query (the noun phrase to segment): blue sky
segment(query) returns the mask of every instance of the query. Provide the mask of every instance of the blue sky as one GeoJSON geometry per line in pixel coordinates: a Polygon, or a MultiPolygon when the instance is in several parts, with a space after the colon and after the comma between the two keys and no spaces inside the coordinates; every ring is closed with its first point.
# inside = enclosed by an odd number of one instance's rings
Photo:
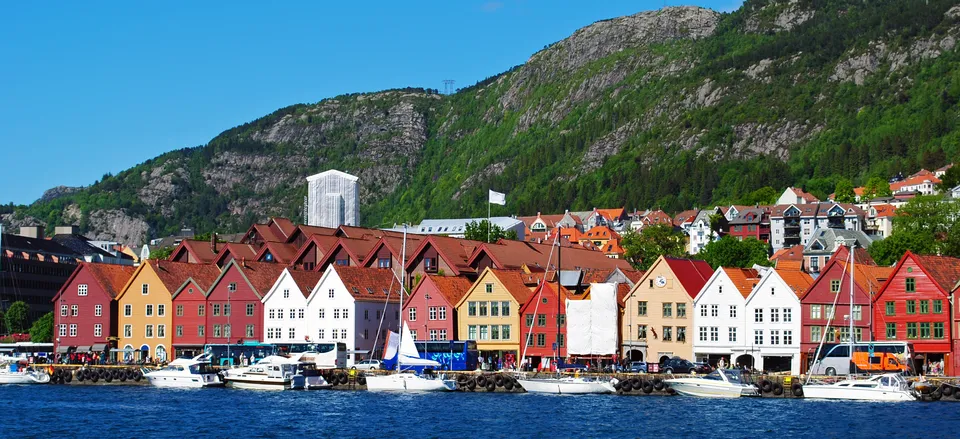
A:
{"type": "MultiPolygon", "coordinates": [[[[5,2],[0,22],[0,202],[31,203],[50,187],[88,185],[108,172],[115,173],[167,151],[206,143],[219,132],[295,103],[310,103],[341,94],[410,86],[443,89],[443,79],[454,79],[460,88],[524,62],[532,53],[594,21],[682,3],[677,1],[577,0],[512,0],[490,1],[449,0],[410,2],[321,1],[255,2],[89,2],[5,2]]],[[[738,8],[742,0],[695,0],[688,3],[725,11],[738,8]]]]}

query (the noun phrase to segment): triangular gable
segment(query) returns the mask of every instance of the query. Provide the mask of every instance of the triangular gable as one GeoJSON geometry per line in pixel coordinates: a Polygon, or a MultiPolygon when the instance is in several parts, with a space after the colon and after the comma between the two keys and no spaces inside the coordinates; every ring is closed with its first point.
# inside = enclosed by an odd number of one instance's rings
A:
{"type": "Polygon", "coordinates": [[[715,282],[716,282],[722,277],[726,277],[727,275],[723,268],[724,267],[718,267],[696,295],[693,299],[694,304],[701,300],[701,299],[715,282]]]}
{"type": "Polygon", "coordinates": [[[908,250],[900,259],[891,272],[890,276],[884,283],[875,297],[874,301],[879,301],[882,296],[900,272],[902,267],[908,259],[911,259],[932,282],[936,286],[938,291],[945,297],[949,297],[954,289],[956,289],[956,285],[960,280],[956,282],[951,282],[945,279],[938,279],[943,276],[935,276],[928,267],[926,267],[922,257],[908,250]],[[943,284],[954,283],[954,285],[940,285],[943,284]]]}
{"type": "Polygon", "coordinates": [[[795,299],[797,304],[800,304],[802,298],[797,293],[797,291],[782,278],[776,270],[768,269],[751,292],[745,299],[745,304],[750,304],[757,294],[765,290],[770,290],[767,287],[770,282],[777,282],[779,287],[785,287],[787,292],[792,293],[786,295],[795,299]]]}
{"type": "Polygon", "coordinates": [[[126,283],[117,296],[116,299],[118,302],[122,296],[128,291],[133,281],[140,275],[141,271],[150,265],[149,263],[150,259],[142,261],[142,262],[131,275],[130,279],[126,283]]]}

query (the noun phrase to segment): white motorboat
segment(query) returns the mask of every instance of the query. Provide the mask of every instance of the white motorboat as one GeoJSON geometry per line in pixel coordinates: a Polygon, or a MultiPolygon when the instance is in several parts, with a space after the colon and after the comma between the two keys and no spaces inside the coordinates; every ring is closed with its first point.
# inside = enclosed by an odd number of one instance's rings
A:
{"type": "Polygon", "coordinates": [[[808,384],[803,386],[803,392],[804,398],[875,401],[912,401],[917,400],[917,396],[900,374],[896,373],[890,373],[870,377],[865,379],[849,379],[830,384],[808,384]]]}
{"type": "Polygon", "coordinates": [[[391,331],[388,335],[387,347],[384,358],[397,358],[397,373],[386,375],[373,375],[365,377],[367,389],[371,391],[413,391],[418,392],[441,391],[452,391],[456,389],[456,380],[447,379],[442,375],[424,376],[411,371],[401,371],[402,366],[440,367],[439,363],[435,361],[421,358],[406,322],[402,324],[403,337],[391,331]]]}
{"type": "Polygon", "coordinates": [[[750,384],[743,383],[739,370],[733,369],[726,370],[722,369],[717,369],[706,375],[698,377],[669,379],[664,382],[681,395],[701,397],[724,398],[737,398],[743,396],[760,396],[757,388],[750,384]]]}
{"type": "Polygon", "coordinates": [[[228,386],[240,389],[278,390],[293,389],[306,389],[306,378],[298,370],[301,363],[297,360],[281,356],[271,355],[260,360],[255,364],[249,366],[224,370],[224,380],[228,386]]]}
{"type": "Polygon", "coordinates": [[[222,387],[225,383],[214,369],[209,364],[209,354],[205,354],[192,358],[177,358],[161,369],[142,373],[152,385],[159,387],[183,388],[222,387]]]}
{"type": "Polygon", "coordinates": [[[561,377],[557,378],[517,378],[517,382],[529,393],[570,394],[607,394],[616,392],[615,386],[618,381],[614,378],[609,380],[604,380],[592,378],[576,377],[561,377]]]}
{"type": "Polygon", "coordinates": [[[19,361],[12,361],[0,364],[0,384],[44,384],[50,382],[51,376],[45,372],[21,365],[19,361]]]}

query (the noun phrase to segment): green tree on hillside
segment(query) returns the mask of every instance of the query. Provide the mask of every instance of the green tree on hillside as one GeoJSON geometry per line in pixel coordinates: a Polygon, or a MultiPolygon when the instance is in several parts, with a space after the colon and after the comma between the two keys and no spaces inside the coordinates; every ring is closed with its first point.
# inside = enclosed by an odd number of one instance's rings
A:
{"type": "Polygon", "coordinates": [[[960,222],[954,220],[960,213],[960,204],[957,200],[943,199],[937,196],[918,196],[897,210],[897,214],[893,219],[893,233],[885,239],[872,243],[868,250],[878,264],[887,265],[895,263],[908,250],[922,254],[941,254],[949,256],[960,257],[960,222]]]}
{"type": "Polygon", "coordinates": [[[162,247],[164,248],[159,248],[151,250],[149,256],[150,259],[167,259],[172,253],[174,249],[173,247],[162,247]]]}
{"type": "Polygon", "coordinates": [[[935,252],[935,241],[930,234],[923,233],[897,232],[882,240],[877,241],[871,244],[867,251],[878,265],[885,266],[889,266],[895,264],[907,250],[920,254],[930,254],[935,252]]]}
{"type": "Polygon", "coordinates": [[[853,184],[849,179],[840,179],[835,186],[834,197],[834,201],[841,203],[852,203],[856,201],[856,197],[853,184]]]}
{"type": "Polygon", "coordinates": [[[753,191],[738,200],[735,204],[748,205],[766,205],[775,204],[780,194],[773,188],[769,186],[766,186],[753,191]]]}
{"type": "Polygon", "coordinates": [[[48,343],[52,342],[54,321],[54,316],[52,312],[49,312],[34,322],[31,327],[29,332],[31,337],[31,341],[37,343],[48,343]]]}
{"type": "Polygon", "coordinates": [[[748,268],[756,265],[769,266],[773,264],[769,261],[769,244],[754,238],[749,238],[741,240],[727,236],[709,243],[698,253],[697,257],[701,258],[714,268],[721,267],[733,267],[748,268]]]}
{"type": "Polygon", "coordinates": [[[495,224],[491,224],[488,220],[482,220],[478,222],[474,221],[467,224],[464,235],[466,239],[494,243],[501,239],[517,240],[518,236],[515,230],[504,231],[504,229],[495,224]]]}
{"type": "Polygon", "coordinates": [[[960,166],[951,166],[940,178],[942,182],[938,185],[938,189],[942,192],[950,191],[951,189],[960,185],[960,166]]]}
{"type": "Polygon", "coordinates": [[[633,266],[639,270],[647,270],[659,256],[686,257],[685,244],[685,235],[681,232],[668,225],[655,225],[643,228],[640,232],[630,231],[623,234],[620,243],[625,251],[625,259],[633,266]]]}
{"type": "Polygon", "coordinates": [[[4,316],[6,323],[6,327],[10,333],[22,333],[26,331],[28,322],[28,317],[29,307],[24,301],[15,301],[7,310],[4,316]]]}
{"type": "Polygon", "coordinates": [[[871,177],[866,183],[864,187],[863,200],[862,201],[882,197],[888,197],[892,195],[889,183],[881,177],[871,177]]]}

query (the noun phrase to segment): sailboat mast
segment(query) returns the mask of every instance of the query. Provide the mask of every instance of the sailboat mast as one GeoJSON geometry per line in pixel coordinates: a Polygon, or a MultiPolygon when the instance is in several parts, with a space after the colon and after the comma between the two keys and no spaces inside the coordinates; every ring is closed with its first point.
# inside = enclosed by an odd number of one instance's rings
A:
{"type": "Polygon", "coordinates": [[[562,241],[558,240],[558,260],[556,274],[557,272],[557,311],[556,320],[557,324],[556,351],[557,358],[556,359],[557,369],[559,372],[560,346],[560,304],[561,272],[561,259],[562,241]]]}
{"type": "Polygon", "coordinates": [[[404,270],[404,266],[406,261],[405,255],[406,249],[407,225],[404,223],[403,237],[400,267],[401,273],[399,278],[401,279],[400,284],[399,326],[398,331],[399,332],[398,336],[399,343],[398,343],[396,371],[399,373],[401,365],[400,364],[400,346],[402,346],[403,328],[403,302],[405,290],[404,285],[406,281],[404,270]]]}
{"type": "Polygon", "coordinates": [[[856,244],[855,243],[850,246],[850,258],[851,262],[850,279],[850,299],[849,322],[849,332],[850,354],[851,358],[853,357],[854,337],[854,315],[853,311],[854,307],[854,283],[855,261],[855,248],[856,244]]]}

